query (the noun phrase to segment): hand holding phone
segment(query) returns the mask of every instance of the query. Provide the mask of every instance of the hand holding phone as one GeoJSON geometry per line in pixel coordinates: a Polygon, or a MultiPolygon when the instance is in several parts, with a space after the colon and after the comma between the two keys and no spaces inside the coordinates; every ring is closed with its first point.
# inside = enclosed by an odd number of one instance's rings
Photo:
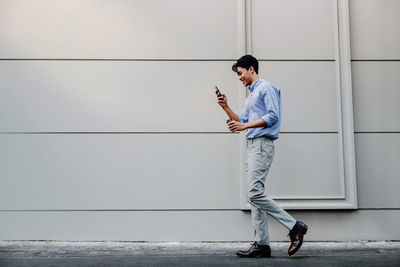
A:
{"type": "Polygon", "coordinates": [[[222,94],[218,88],[219,87],[215,86],[215,92],[219,98],[219,96],[222,96],[222,94]]]}
{"type": "Polygon", "coordinates": [[[221,92],[218,88],[219,87],[215,86],[215,93],[217,96],[217,101],[219,105],[223,108],[226,108],[227,106],[227,97],[223,94],[221,92]]]}

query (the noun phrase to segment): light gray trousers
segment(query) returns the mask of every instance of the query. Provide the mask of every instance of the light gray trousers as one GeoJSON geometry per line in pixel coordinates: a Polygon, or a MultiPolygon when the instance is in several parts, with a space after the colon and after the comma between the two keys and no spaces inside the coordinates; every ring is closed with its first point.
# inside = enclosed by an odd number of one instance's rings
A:
{"type": "Polygon", "coordinates": [[[270,197],[265,194],[265,181],[274,157],[274,144],[272,140],[266,137],[260,137],[251,140],[247,140],[247,157],[246,164],[247,186],[247,192],[248,200],[251,206],[252,221],[255,233],[254,238],[257,243],[261,245],[268,245],[270,241],[269,240],[267,219],[266,212],[288,229],[289,231],[294,227],[296,220],[284,210],[270,197]]]}

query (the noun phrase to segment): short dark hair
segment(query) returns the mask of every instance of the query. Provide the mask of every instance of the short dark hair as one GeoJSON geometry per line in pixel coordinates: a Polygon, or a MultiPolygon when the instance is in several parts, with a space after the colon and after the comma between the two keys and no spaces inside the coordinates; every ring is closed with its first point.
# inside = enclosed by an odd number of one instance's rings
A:
{"type": "Polygon", "coordinates": [[[257,74],[258,74],[259,64],[257,59],[251,55],[245,55],[238,59],[236,63],[232,65],[232,70],[235,72],[237,72],[237,67],[241,67],[246,69],[247,71],[252,66],[257,74]]]}

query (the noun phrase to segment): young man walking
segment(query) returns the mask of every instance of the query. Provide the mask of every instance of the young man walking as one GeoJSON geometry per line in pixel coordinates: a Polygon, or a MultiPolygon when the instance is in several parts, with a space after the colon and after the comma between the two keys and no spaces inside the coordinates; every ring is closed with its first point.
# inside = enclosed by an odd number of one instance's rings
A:
{"type": "Polygon", "coordinates": [[[264,186],[268,172],[274,156],[274,140],[278,138],[280,130],[281,120],[281,105],[280,90],[270,83],[258,77],[258,63],[257,59],[250,55],[246,55],[238,59],[231,69],[237,73],[239,79],[245,87],[249,87],[250,93],[245,102],[245,107],[239,117],[229,108],[226,95],[216,92],[218,103],[232,120],[228,124],[230,131],[234,132],[246,130],[247,148],[246,173],[247,179],[247,195],[251,208],[252,221],[255,232],[253,245],[246,251],[237,251],[238,257],[271,257],[271,249],[269,245],[269,239],[266,212],[288,229],[291,243],[287,253],[292,256],[301,246],[308,228],[304,223],[297,221],[277,204],[273,199],[266,195],[264,186]]]}

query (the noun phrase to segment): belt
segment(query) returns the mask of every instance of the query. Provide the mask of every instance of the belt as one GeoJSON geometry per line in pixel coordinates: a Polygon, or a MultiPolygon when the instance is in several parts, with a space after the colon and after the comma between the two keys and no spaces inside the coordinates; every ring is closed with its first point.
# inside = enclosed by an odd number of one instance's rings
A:
{"type": "Polygon", "coordinates": [[[260,137],[259,137],[248,139],[247,140],[248,143],[252,143],[259,140],[269,140],[273,142],[275,140],[267,136],[262,136],[260,137]]]}

